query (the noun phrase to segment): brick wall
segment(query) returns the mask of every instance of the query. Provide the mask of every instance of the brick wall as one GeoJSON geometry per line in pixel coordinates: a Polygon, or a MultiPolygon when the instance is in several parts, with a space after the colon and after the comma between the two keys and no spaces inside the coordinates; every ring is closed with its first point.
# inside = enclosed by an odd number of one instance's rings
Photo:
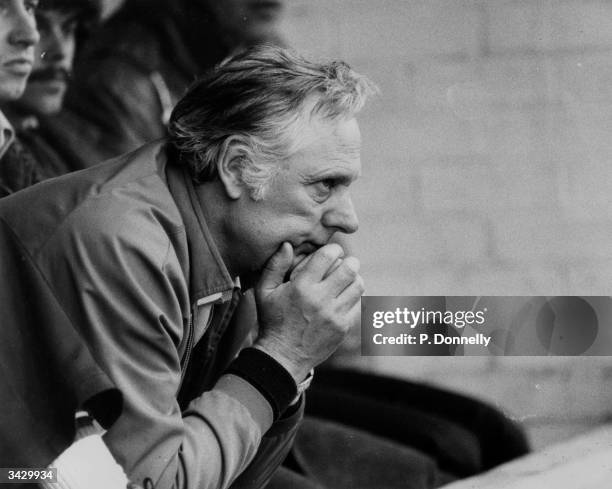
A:
{"type": "MultiPolygon", "coordinates": [[[[292,0],[285,27],[291,45],[314,56],[341,57],[378,83],[383,93],[360,117],[363,136],[363,176],[354,193],[362,227],[350,244],[360,260],[370,295],[597,295],[612,294],[612,163],[612,3],[604,0],[292,0]]],[[[348,360],[362,367],[438,383],[488,399],[526,423],[538,446],[569,435],[608,418],[612,412],[612,363],[611,359],[380,358],[348,360]]]]}

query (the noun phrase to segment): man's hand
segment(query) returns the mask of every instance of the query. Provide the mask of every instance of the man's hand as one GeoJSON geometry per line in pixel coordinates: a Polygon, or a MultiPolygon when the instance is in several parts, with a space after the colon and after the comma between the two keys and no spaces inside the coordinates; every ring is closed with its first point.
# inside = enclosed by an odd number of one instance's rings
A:
{"type": "Polygon", "coordinates": [[[310,370],[330,356],[339,345],[350,328],[358,321],[360,312],[360,298],[364,290],[363,281],[359,274],[359,261],[354,257],[343,258],[343,249],[337,244],[329,244],[320,248],[293,270],[288,281],[283,281],[293,262],[293,249],[289,243],[284,243],[268,261],[255,291],[260,327],[259,335],[254,345],[271,356],[287,369],[298,383],[302,381],[310,370]]]}

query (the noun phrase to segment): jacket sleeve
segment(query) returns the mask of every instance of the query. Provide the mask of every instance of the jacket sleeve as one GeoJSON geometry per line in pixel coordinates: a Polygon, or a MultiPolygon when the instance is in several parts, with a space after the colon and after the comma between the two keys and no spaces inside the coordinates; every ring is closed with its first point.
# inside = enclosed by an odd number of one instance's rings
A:
{"type": "Polygon", "coordinates": [[[250,464],[240,475],[236,481],[232,484],[231,489],[242,489],[261,488],[266,487],[278,467],[287,456],[293,444],[296,434],[298,426],[298,422],[302,420],[305,402],[303,396],[301,397],[299,405],[294,413],[275,422],[271,429],[264,435],[257,454],[250,464]]]}
{"type": "Polygon", "coordinates": [[[87,205],[71,215],[45,246],[38,259],[53,282],[56,292],[89,344],[97,359],[124,396],[124,411],[104,437],[110,449],[131,480],[141,484],[149,476],[157,489],[173,488],[227,488],[255,457],[265,432],[278,437],[271,451],[265,442],[258,469],[263,473],[274,470],[292,437],[301,415],[297,413],[283,425],[273,426],[272,406],[255,386],[238,375],[228,374],[222,375],[214,388],[192,401],[185,412],[181,413],[176,397],[181,381],[181,358],[180,349],[189,303],[188,290],[171,240],[183,238],[181,233],[159,229],[163,226],[149,210],[121,215],[127,204],[121,194],[101,198],[103,203],[90,198],[87,205]]]}
{"type": "Polygon", "coordinates": [[[0,216],[0,275],[5,282],[0,288],[0,310],[2,314],[0,333],[0,459],[6,467],[45,467],[72,443],[75,435],[74,415],[77,410],[86,408],[103,426],[109,426],[121,414],[121,396],[93,357],[32,260],[31,256],[0,216]]]}

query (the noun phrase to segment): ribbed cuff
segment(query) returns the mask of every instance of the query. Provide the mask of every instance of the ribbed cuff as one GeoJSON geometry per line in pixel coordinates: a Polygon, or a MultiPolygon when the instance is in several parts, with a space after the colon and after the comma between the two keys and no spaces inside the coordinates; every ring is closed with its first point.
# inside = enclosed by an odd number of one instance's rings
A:
{"type": "Polygon", "coordinates": [[[233,361],[226,372],[239,376],[253,385],[271,405],[274,418],[276,421],[297,396],[297,387],[293,378],[285,368],[272,357],[260,350],[253,348],[246,348],[240,352],[239,356],[233,361]]]}

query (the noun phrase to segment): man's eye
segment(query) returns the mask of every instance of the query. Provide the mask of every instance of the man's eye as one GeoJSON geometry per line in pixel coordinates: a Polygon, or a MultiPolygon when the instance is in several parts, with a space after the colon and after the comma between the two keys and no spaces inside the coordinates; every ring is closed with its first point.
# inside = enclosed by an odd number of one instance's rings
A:
{"type": "Polygon", "coordinates": [[[315,198],[320,201],[326,199],[331,193],[334,188],[338,183],[333,179],[326,179],[317,182],[313,184],[316,194],[315,198]]]}
{"type": "Polygon", "coordinates": [[[332,179],[327,179],[320,182],[319,183],[324,187],[329,190],[333,189],[336,185],[336,181],[332,179]]]}

